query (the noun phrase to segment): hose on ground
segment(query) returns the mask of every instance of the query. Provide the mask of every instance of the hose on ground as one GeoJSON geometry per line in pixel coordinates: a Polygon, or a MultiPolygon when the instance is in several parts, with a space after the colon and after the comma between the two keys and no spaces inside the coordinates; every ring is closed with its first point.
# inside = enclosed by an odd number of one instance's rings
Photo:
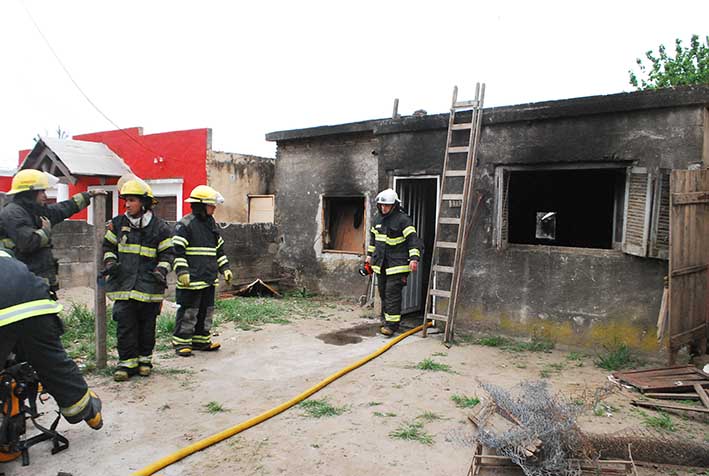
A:
{"type": "MultiPolygon", "coordinates": [[[[288,409],[317,392],[334,381],[355,369],[367,363],[385,352],[397,343],[423,329],[423,324],[392,339],[386,344],[373,353],[331,375],[319,383],[288,401],[244,422],[189,445],[169,455],[164,457],[133,473],[133,476],[149,476],[162,469],[194,453],[202,450],[221,441],[259,424],[288,409]]],[[[432,323],[427,323],[428,327],[432,323]]]]}

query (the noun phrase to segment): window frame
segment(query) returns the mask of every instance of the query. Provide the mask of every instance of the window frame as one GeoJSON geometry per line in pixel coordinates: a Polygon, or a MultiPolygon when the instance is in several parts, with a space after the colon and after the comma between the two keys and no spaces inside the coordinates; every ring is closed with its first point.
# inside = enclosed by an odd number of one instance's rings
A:
{"type": "Polygon", "coordinates": [[[366,252],[368,237],[368,228],[369,224],[368,213],[368,197],[363,194],[321,194],[321,204],[320,208],[321,228],[319,236],[321,254],[337,254],[359,256],[364,256],[366,252]],[[360,251],[331,249],[325,247],[325,234],[328,232],[329,222],[328,214],[329,210],[325,203],[332,199],[361,199],[363,208],[362,229],[362,246],[360,251]]]}

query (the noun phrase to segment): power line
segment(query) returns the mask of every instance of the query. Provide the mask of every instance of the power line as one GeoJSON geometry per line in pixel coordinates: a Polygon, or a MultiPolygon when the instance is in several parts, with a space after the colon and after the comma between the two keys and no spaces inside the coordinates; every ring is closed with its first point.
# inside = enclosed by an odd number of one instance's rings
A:
{"type": "Polygon", "coordinates": [[[72,83],[89,104],[105,119],[118,130],[125,134],[128,138],[147,151],[159,157],[161,154],[156,152],[129,134],[106,115],[92,100],[83,90],[74,78],[54,49],[49,41],[22,0],[17,0],[25,11],[35,28],[58,63],[72,83]]]}

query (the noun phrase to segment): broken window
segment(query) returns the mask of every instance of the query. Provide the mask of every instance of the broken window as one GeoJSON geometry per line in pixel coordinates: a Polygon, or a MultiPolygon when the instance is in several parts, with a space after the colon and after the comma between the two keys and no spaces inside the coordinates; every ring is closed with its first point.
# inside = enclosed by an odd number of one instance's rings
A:
{"type": "Polygon", "coordinates": [[[629,254],[667,259],[669,239],[669,171],[662,170],[651,173],[645,168],[596,168],[550,169],[520,166],[516,167],[499,167],[496,171],[495,242],[499,250],[508,243],[533,244],[603,249],[620,249],[629,254]]]}
{"type": "Polygon", "coordinates": [[[342,197],[324,196],[323,201],[323,234],[322,239],[323,251],[335,252],[364,253],[366,237],[365,224],[365,197],[342,197]]]}

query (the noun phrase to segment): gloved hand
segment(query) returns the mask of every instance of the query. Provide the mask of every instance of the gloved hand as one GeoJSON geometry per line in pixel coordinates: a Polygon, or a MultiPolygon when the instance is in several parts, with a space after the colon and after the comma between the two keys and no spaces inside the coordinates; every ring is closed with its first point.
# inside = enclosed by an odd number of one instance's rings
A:
{"type": "Polygon", "coordinates": [[[409,263],[409,268],[411,272],[413,272],[417,271],[418,267],[418,261],[416,260],[411,260],[409,263]]]}
{"type": "Polygon", "coordinates": [[[92,198],[96,196],[97,195],[102,195],[106,196],[107,194],[107,192],[105,190],[101,189],[93,189],[88,191],[89,197],[92,198]]]}
{"type": "Polygon", "coordinates": [[[152,275],[154,276],[157,281],[164,285],[168,284],[167,283],[166,276],[167,272],[164,268],[158,267],[152,271],[152,275]]]}
{"type": "Polygon", "coordinates": [[[41,224],[41,228],[49,238],[51,231],[52,225],[50,220],[46,217],[42,216],[43,217],[40,217],[41,224]]]}
{"type": "Polygon", "coordinates": [[[188,287],[190,284],[190,277],[189,273],[185,273],[180,275],[179,275],[177,279],[180,285],[184,287],[188,287]]]}
{"type": "Polygon", "coordinates": [[[103,274],[106,276],[112,277],[117,275],[120,269],[120,263],[112,260],[108,261],[106,261],[105,266],[105,268],[103,274]]]}
{"type": "Polygon", "coordinates": [[[233,278],[233,274],[231,270],[228,269],[224,271],[224,278],[228,285],[229,284],[230,284],[233,278]]]}

